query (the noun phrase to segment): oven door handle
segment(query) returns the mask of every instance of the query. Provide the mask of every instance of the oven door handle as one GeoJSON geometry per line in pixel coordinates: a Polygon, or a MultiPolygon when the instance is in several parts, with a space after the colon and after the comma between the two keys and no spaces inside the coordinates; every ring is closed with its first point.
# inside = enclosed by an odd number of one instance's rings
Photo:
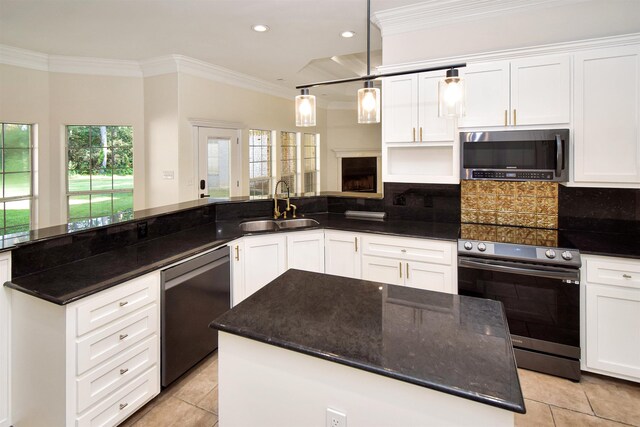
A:
{"type": "Polygon", "coordinates": [[[546,266],[542,268],[536,268],[524,267],[520,265],[515,265],[511,263],[503,261],[483,260],[479,260],[468,258],[458,257],[458,267],[472,268],[484,270],[517,274],[541,277],[562,280],[566,280],[579,281],[579,270],[572,270],[555,268],[546,266]]]}

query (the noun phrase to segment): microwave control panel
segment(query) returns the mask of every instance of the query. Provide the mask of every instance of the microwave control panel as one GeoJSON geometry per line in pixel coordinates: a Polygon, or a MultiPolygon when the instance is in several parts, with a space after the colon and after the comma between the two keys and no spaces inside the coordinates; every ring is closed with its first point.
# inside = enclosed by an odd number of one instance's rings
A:
{"type": "Polygon", "coordinates": [[[549,171],[505,171],[483,170],[472,170],[472,178],[479,179],[501,179],[532,180],[552,180],[554,176],[553,172],[549,171]]]}

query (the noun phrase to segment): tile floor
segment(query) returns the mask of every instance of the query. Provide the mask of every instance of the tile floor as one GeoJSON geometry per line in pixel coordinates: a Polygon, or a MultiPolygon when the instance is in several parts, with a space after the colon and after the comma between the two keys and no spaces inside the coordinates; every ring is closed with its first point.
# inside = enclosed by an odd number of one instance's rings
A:
{"type": "MultiPolygon", "coordinates": [[[[516,415],[515,422],[516,427],[538,426],[543,427],[610,427],[633,426],[640,427],[640,384],[584,373],[580,383],[525,370],[519,369],[520,380],[527,410],[526,415],[516,415]]],[[[133,415],[121,426],[132,427],[167,427],[171,426],[192,427],[217,427],[218,361],[216,351],[133,415]]]]}

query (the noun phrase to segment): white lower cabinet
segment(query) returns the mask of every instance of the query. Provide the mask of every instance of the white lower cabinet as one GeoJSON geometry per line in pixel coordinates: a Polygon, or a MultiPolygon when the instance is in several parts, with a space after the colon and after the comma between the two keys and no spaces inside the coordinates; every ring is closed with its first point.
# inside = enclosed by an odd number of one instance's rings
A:
{"type": "Polygon", "coordinates": [[[244,281],[244,250],[243,239],[239,238],[229,243],[231,258],[231,291],[232,307],[240,303],[245,298],[244,281]]]}
{"type": "Polygon", "coordinates": [[[15,426],[116,426],[160,392],[160,272],[153,272],[64,306],[55,304],[12,290],[12,359],[14,363],[12,375],[13,398],[12,403],[12,421],[15,426]]]}
{"type": "Polygon", "coordinates": [[[361,278],[361,256],[360,252],[361,246],[361,238],[360,234],[351,232],[331,230],[325,230],[324,235],[324,245],[325,273],[344,277],[361,278]]]}
{"type": "Polygon", "coordinates": [[[310,231],[305,231],[290,233],[287,234],[287,264],[288,268],[323,273],[325,272],[324,233],[322,230],[314,230],[310,231]]]}
{"type": "Polygon", "coordinates": [[[441,241],[426,239],[392,237],[379,235],[365,234],[362,239],[362,275],[363,279],[435,291],[451,293],[457,293],[457,279],[456,246],[455,242],[441,241]]]}
{"type": "Polygon", "coordinates": [[[286,234],[280,234],[276,233],[257,236],[248,236],[243,238],[243,270],[244,294],[241,300],[248,297],[286,271],[287,265],[286,254],[287,256],[286,245],[287,241],[286,234]]]}
{"type": "Polygon", "coordinates": [[[640,382],[640,260],[583,255],[582,277],[584,289],[583,326],[584,333],[582,346],[584,363],[582,368],[589,371],[640,382]]]}
{"type": "Polygon", "coordinates": [[[10,280],[11,264],[11,257],[10,252],[0,254],[0,427],[7,427],[11,425],[10,399],[11,389],[10,384],[11,378],[10,353],[10,327],[11,323],[10,300],[10,291],[3,286],[5,282],[10,280]]]}

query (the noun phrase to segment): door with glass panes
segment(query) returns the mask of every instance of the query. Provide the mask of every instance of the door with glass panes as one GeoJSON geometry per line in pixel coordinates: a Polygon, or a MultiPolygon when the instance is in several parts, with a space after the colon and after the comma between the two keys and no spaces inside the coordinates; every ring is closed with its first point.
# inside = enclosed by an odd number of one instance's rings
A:
{"type": "Polygon", "coordinates": [[[241,179],[242,173],[240,135],[240,130],[202,127],[198,127],[198,179],[197,186],[199,198],[225,198],[241,195],[242,184],[241,179]]]}

